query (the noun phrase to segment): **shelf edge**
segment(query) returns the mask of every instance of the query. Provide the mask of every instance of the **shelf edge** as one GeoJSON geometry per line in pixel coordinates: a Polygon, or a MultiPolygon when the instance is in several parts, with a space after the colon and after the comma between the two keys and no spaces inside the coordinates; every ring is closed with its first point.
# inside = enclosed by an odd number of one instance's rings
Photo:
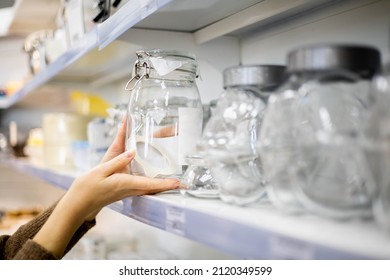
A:
{"type": "MultiPolygon", "coordinates": [[[[217,22],[201,29],[193,33],[195,42],[198,44],[202,44],[216,38],[249,26],[258,22],[266,20],[272,17],[288,11],[313,2],[312,0],[265,0],[217,22]]],[[[320,4],[325,1],[315,0],[320,4]]]]}
{"type": "Polygon", "coordinates": [[[99,50],[104,48],[120,36],[126,31],[142,20],[155,12],[167,4],[174,0],[130,0],[118,11],[114,15],[98,26],[97,30],[98,38],[98,42],[99,50]]]}
{"type": "MultiPolygon", "coordinates": [[[[292,236],[287,233],[278,232],[260,225],[251,224],[221,216],[216,213],[200,209],[182,205],[181,195],[179,193],[177,201],[170,193],[130,197],[107,206],[117,212],[146,224],[209,246],[238,258],[247,259],[348,259],[376,259],[371,255],[350,251],[333,246],[324,245],[312,240],[306,240],[292,236]]],[[[48,182],[65,190],[69,189],[77,174],[70,174],[32,165],[25,161],[11,159],[10,163],[18,169],[48,182]]]]}

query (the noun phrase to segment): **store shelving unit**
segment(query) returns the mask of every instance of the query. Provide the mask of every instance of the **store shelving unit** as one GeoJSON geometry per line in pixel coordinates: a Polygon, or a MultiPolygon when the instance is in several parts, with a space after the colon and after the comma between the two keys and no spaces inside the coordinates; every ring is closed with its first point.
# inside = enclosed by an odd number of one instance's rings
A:
{"type": "MultiPolygon", "coordinates": [[[[130,198],[110,205],[113,210],[152,226],[202,243],[232,255],[237,258],[256,259],[390,259],[390,236],[379,229],[372,220],[340,222],[325,219],[307,214],[293,216],[279,211],[266,202],[244,208],[229,205],[217,200],[202,200],[170,192],[156,195],[130,198]]],[[[131,27],[150,29],[173,30],[192,34],[195,44],[204,44],[223,35],[236,35],[256,26],[266,26],[271,23],[323,5],[331,4],[338,1],[326,0],[269,0],[215,1],[209,6],[210,1],[174,0],[130,0],[117,13],[88,33],[56,61],[31,79],[25,86],[12,96],[6,99],[0,99],[0,108],[9,108],[35,89],[48,82],[70,68],[80,59],[85,57],[94,50],[106,48],[128,31],[131,27]],[[202,5],[208,9],[208,13],[201,9],[202,5]],[[169,20],[162,22],[162,17],[169,20]]],[[[11,160],[13,165],[24,172],[31,174],[63,189],[68,189],[77,174],[50,169],[43,166],[36,166],[20,160],[11,160]]]]}
{"type": "Polygon", "coordinates": [[[87,33],[78,41],[74,44],[62,55],[45,69],[38,73],[19,90],[8,98],[0,98],[0,108],[8,108],[14,105],[25,96],[46,83],[66,69],[78,60],[86,55],[95,48],[102,49],[134,25],[143,19],[173,0],[137,0],[127,2],[116,14],[101,24],[98,25],[87,33]]]}
{"type": "MultiPolygon", "coordinates": [[[[308,214],[294,215],[281,212],[265,201],[249,207],[239,207],[226,204],[216,199],[209,200],[193,198],[173,192],[130,198],[110,205],[110,208],[120,213],[149,225],[207,245],[238,258],[249,259],[390,259],[390,236],[379,229],[372,220],[334,221],[308,214]]],[[[12,160],[13,165],[20,170],[40,178],[62,189],[68,189],[77,174],[69,172],[58,171],[40,166],[35,166],[25,161],[19,160],[12,160]]]]}
{"type": "Polygon", "coordinates": [[[9,97],[0,99],[0,108],[7,108],[12,106],[28,94],[39,87],[47,82],[72,64],[97,46],[97,36],[96,29],[93,29],[77,42],[65,53],[52,63],[44,70],[38,73],[30,80],[19,90],[15,93],[9,97]]]}
{"type": "Polygon", "coordinates": [[[0,109],[11,107],[28,94],[51,80],[65,71],[69,71],[70,67],[81,58],[87,56],[91,51],[96,49],[101,50],[117,39],[128,30],[133,27],[145,29],[170,30],[192,33],[196,44],[204,43],[221,36],[239,31],[252,26],[258,26],[292,16],[325,4],[335,2],[335,0],[245,0],[238,1],[232,0],[225,1],[218,0],[211,3],[207,0],[197,1],[186,0],[182,1],[168,0],[129,0],[122,8],[104,22],[99,24],[73,45],[62,55],[45,69],[38,73],[19,90],[9,97],[0,98],[0,109]],[[167,24],[163,24],[163,18],[167,24]]]}

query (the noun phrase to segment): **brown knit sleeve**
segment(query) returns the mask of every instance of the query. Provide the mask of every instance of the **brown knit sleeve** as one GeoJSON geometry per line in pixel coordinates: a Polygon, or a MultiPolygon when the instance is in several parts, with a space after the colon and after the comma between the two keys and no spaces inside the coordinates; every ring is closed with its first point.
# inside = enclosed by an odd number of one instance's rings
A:
{"type": "Polygon", "coordinates": [[[58,260],[58,258],[44,247],[30,239],[26,241],[22,247],[17,253],[13,259],[16,260],[58,260]]]}
{"type": "Polygon", "coordinates": [[[3,255],[4,259],[13,259],[28,239],[32,239],[40,229],[46,221],[54,209],[55,205],[54,205],[47,209],[39,215],[34,219],[19,228],[13,235],[8,238],[6,242],[3,246],[3,255]]]}
{"type": "MultiPolygon", "coordinates": [[[[2,246],[0,246],[2,258],[7,259],[56,259],[56,257],[38,244],[31,240],[41,228],[51,214],[56,205],[56,204],[47,209],[34,219],[21,227],[11,236],[7,238],[3,237],[2,246]]],[[[73,236],[68,245],[65,251],[65,255],[80,239],[84,234],[96,224],[95,220],[83,223],[73,236]]]]}

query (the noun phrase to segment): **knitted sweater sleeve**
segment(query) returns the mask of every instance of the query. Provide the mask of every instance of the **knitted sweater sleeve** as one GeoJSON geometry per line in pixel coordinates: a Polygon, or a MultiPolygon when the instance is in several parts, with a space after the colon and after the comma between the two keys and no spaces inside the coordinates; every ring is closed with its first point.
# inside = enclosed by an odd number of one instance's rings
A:
{"type": "MultiPolygon", "coordinates": [[[[34,241],[32,239],[44,224],[52,212],[56,205],[54,205],[47,209],[34,219],[28,223],[22,226],[11,236],[0,236],[0,259],[57,259],[57,257],[34,241]]],[[[73,236],[66,248],[65,254],[81,239],[83,235],[95,225],[96,221],[92,221],[83,223],[73,236]]]]}

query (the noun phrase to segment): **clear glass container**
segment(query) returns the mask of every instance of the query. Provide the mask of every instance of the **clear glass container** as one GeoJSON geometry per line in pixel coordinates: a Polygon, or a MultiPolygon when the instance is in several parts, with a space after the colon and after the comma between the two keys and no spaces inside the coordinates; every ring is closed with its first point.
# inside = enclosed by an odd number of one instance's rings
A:
{"type": "Polygon", "coordinates": [[[373,203],[373,211],[374,217],[378,224],[390,234],[390,176],[389,172],[390,168],[390,113],[389,109],[390,101],[390,64],[387,64],[382,74],[376,76],[372,83],[372,89],[373,97],[368,119],[365,125],[363,145],[368,164],[372,173],[376,187],[376,191],[373,203]]]}
{"type": "Polygon", "coordinates": [[[280,208],[292,212],[299,212],[305,209],[318,214],[336,218],[363,217],[371,215],[371,206],[374,189],[372,177],[361,149],[360,143],[362,132],[362,125],[366,117],[369,100],[370,79],[380,69],[380,56],[377,50],[369,47],[338,45],[315,45],[300,48],[289,53],[287,70],[289,74],[289,80],[278,90],[278,94],[270,97],[267,109],[261,130],[258,148],[262,155],[262,162],[265,174],[268,181],[267,192],[271,201],[280,208]]]}
{"type": "Polygon", "coordinates": [[[224,71],[224,86],[225,90],[220,97],[212,115],[203,132],[202,139],[198,147],[218,185],[221,199],[226,202],[238,205],[245,205],[255,202],[265,194],[264,179],[261,173],[260,162],[255,147],[259,130],[266,105],[266,101],[269,95],[284,79],[284,66],[274,65],[247,65],[229,68],[224,71]]]}
{"type": "Polygon", "coordinates": [[[29,56],[29,67],[32,74],[36,74],[42,70],[45,69],[49,62],[47,58],[45,41],[49,40],[49,39],[53,38],[54,34],[53,30],[41,30],[30,34],[25,40],[24,45],[24,50],[29,56]]]}
{"type": "Polygon", "coordinates": [[[92,167],[96,166],[100,163],[112,142],[114,138],[110,134],[110,127],[107,118],[98,117],[93,119],[88,123],[87,128],[87,135],[89,147],[90,166],[92,167]]]}
{"type": "Polygon", "coordinates": [[[186,156],[194,152],[198,140],[201,136],[203,115],[200,97],[196,82],[198,66],[195,56],[191,54],[172,50],[158,50],[138,51],[132,79],[125,88],[131,87],[131,93],[127,113],[127,133],[126,150],[136,149],[136,156],[131,165],[131,174],[148,176],[161,178],[172,177],[180,178],[187,167],[186,156]]]}
{"type": "Polygon", "coordinates": [[[188,167],[183,176],[181,182],[186,188],[181,189],[181,194],[188,194],[195,197],[202,198],[219,198],[218,188],[212,175],[203,157],[195,155],[189,155],[185,158],[188,164],[188,167]]]}

